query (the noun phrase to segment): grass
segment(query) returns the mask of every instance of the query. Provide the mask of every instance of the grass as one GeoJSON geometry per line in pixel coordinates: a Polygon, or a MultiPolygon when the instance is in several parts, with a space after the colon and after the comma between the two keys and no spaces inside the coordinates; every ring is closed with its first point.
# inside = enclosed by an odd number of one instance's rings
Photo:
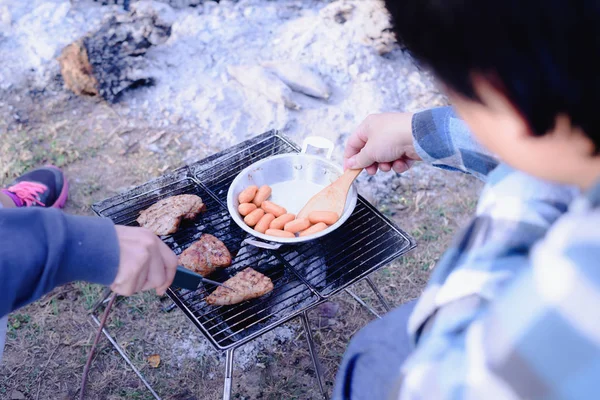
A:
{"type": "MultiPolygon", "coordinates": [[[[63,167],[73,183],[68,212],[90,215],[89,204],[162,173],[165,165],[178,166],[182,149],[175,146],[162,154],[151,153],[140,146],[136,152],[122,154],[132,145],[158,133],[153,127],[143,127],[139,121],[123,135],[123,122],[106,106],[69,97],[31,106],[32,124],[5,125],[0,143],[0,181],[5,183],[30,168],[49,162],[63,167]],[[68,119],[74,110],[82,117],[78,120],[68,119]]],[[[82,369],[94,335],[88,313],[101,294],[101,286],[78,282],[58,288],[39,301],[11,314],[5,357],[0,367],[0,398],[16,389],[33,399],[71,399],[76,396],[82,369]]],[[[209,346],[198,331],[178,309],[168,313],[163,311],[164,303],[151,291],[118,301],[109,319],[108,329],[161,396],[173,400],[216,399],[222,394],[224,357],[209,346]],[[148,367],[147,358],[150,354],[160,354],[162,364],[156,369],[148,367]],[[183,345],[186,341],[205,346],[199,354],[183,345]]],[[[395,306],[417,297],[423,288],[432,269],[456,230],[473,210],[478,185],[469,177],[425,168],[401,179],[407,183],[396,191],[378,198],[378,208],[419,241],[417,249],[371,276],[389,302],[395,306]],[[427,173],[427,179],[417,179],[427,173]]],[[[319,394],[305,339],[298,320],[289,323],[296,337],[284,343],[265,343],[245,371],[235,368],[233,393],[237,399],[317,399],[319,394]]],[[[352,335],[373,319],[372,315],[343,292],[331,300],[339,305],[338,314],[330,318],[323,317],[317,308],[309,313],[313,334],[325,372],[326,386],[331,390],[340,360],[352,335]]],[[[92,368],[88,393],[90,399],[150,399],[149,393],[106,340],[102,340],[92,368]]],[[[367,284],[359,283],[351,289],[381,313],[385,312],[367,284]]]]}
{"type": "MultiPolygon", "coordinates": [[[[41,127],[37,129],[10,131],[6,132],[7,138],[4,138],[4,142],[0,150],[3,162],[0,168],[1,175],[5,180],[15,177],[26,171],[43,164],[52,164],[62,168],[87,157],[104,145],[101,141],[96,140],[73,146],[76,138],[71,136],[74,132],[59,128],[47,130],[41,127]]],[[[61,121],[56,126],[64,126],[61,121]]]]}
{"type": "Polygon", "coordinates": [[[101,286],[84,282],[75,282],[74,284],[81,293],[83,301],[86,309],[90,311],[97,300],[98,300],[102,291],[101,286]]]}
{"type": "Polygon", "coordinates": [[[8,326],[10,330],[17,330],[23,327],[29,322],[31,318],[29,315],[25,314],[16,313],[9,318],[9,321],[8,326]]]}

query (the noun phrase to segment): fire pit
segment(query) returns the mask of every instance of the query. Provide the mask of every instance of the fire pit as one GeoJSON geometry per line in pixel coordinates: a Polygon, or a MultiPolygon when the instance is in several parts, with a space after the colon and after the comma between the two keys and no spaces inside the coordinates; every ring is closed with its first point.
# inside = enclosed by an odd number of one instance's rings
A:
{"type": "MultiPolygon", "coordinates": [[[[221,282],[249,265],[272,279],[275,289],[267,296],[231,306],[210,306],[203,301],[214,288],[201,286],[193,291],[172,287],[167,294],[205,336],[217,350],[226,351],[226,372],[223,399],[230,399],[235,349],[296,317],[301,317],[321,392],[326,397],[321,369],[308,323],[307,312],[340,291],[345,290],[362,305],[378,317],[377,312],[348,290],[349,286],[365,278],[387,311],[389,306],[368,275],[415,247],[414,240],[388,220],[360,196],[353,214],[341,228],[322,238],[303,245],[284,247],[278,250],[265,250],[243,243],[250,236],[237,226],[229,215],[226,204],[228,188],[237,174],[249,165],[267,156],[300,151],[297,145],[275,131],[270,131],[215,155],[149,182],[132,190],[93,205],[94,212],[100,216],[111,218],[116,224],[135,225],[139,212],[165,197],[182,194],[197,194],[205,201],[208,210],[193,221],[183,223],[177,233],[163,240],[178,254],[204,233],[210,233],[225,243],[233,256],[232,265],[210,277],[221,282]]],[[[159,398],[105,329],[104,333],[155,396],[159,398]]]]}

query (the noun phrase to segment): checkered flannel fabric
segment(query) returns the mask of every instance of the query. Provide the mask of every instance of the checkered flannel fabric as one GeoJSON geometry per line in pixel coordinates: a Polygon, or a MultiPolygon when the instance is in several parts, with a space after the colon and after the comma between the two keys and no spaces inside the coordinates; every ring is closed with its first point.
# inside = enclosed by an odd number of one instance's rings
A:
{"type": "Polygon", "coordinates": [[[585,193],[575,188],[542,181],[498,163],[496,158],[476,143],[464,123],[447,107],[418,112],[413,119],[413,132],[417,151],[423,160],[440,167],[472,174],[486,182],[474,218],[440,260],[409,321],[409,330],[415,349],[399,373],[398,390],[391,395],[393,399],[599,399],[600,392],[600,184],[585,193]]]}

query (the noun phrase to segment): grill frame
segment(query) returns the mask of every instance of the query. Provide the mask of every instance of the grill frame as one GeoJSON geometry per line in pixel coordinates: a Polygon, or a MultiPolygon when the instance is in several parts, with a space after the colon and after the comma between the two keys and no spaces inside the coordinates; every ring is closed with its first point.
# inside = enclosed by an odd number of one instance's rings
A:
{"type": "Polygon", "coordinates": [[[202,286],[196,291],[174,288],[168,289],[167,294],[173,301],[199,329],[215,348],[222,351],[238,347],[304,313],[416,247],[414,239],[385,217],[359,195],[356,209],[348,221],[337,230],[320,239],[303,244],[286,246],[278,250],[261,250],[242,243],[248,235],[236,225],[229,215],[226,202],[228,188],[235,176],[249,165],[260,159],[277,154],[299,152],[300,148],[286,137],[272,130],[194,163],[152,180],[131,190],[94,204],[92,208],[97,215],[110,218],[117,224],[136,225],[135,220],[139,212],[161,198],[183,193],[195,193],[201,196],[207,205],[207,211],[191,223],[184,222],[178,232],[162,239],[178,254],[204,233],[210,233],[223,240],[234,256],[232,266],[210,277],[222,281],[248,265],[272,277],[275,287],[273,292],[260,298],[227,307],[207,306],[203,300],[213,288],[206,291],[202,286]],[[291,283],[300,290],[296,295],[302,297],[302,302],[273,301],[281,294],[285,296],[290,292],[277,292],[291,283]],[[237,331],[230,329],[267,311],[271,312],[237,331]],[[376,237],[364,230],[374,226],[384,234],[376,237]],[[246,318],[230,326],[228,321],[238,316],[246,318]],[[360,259],[363,253],[373,252],[379,250],[366,259],[360,259]],[[324,248],[340,249],[336,254],[329,254],[324,248]],[[351,264],[351,275],[341,270],[351,264]],[[383,243],[375,243],[379,237],[387,237],[383,243]],[[223,323],[227,328],[213,331],[223,323]],[[291,308],[286,313],[276,307],[291,308]],[[198,314],[203,309],[208,309],[207,314],[198,314]],[[219,338],[226,331],[233,332],[226,336],[219,338]],[[329,270],[330,266],[338,265],[337,269],[329,270]],[[246,313],[254,308],[256,313],[246,313]],[[339,254],[344,263],[340,265],[339,254]],[[204,303],[200,308],[193,306],[204,303]],[[284,276],[287,280],[280,283],[284,276]]]}

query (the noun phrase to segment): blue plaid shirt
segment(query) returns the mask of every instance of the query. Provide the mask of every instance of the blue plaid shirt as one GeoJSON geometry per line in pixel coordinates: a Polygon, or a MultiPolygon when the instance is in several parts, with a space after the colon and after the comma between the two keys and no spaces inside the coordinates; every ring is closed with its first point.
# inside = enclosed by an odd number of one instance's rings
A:
{"type": "Polygon", "coordinates": [[[600,184],[583,194],[575,188],[542,181],[498,163],[494,157],[476,144],[463,121],[457,118],[450,108],[438,108],[416,114],[413,120],[413,132],[418,153],[425,161],[437,166],[473,174],[486,182],[474,218],[437,265],[409,321],[409,330],[415,349],[403,366],[394,399],[600,399],[600,184]]]}

